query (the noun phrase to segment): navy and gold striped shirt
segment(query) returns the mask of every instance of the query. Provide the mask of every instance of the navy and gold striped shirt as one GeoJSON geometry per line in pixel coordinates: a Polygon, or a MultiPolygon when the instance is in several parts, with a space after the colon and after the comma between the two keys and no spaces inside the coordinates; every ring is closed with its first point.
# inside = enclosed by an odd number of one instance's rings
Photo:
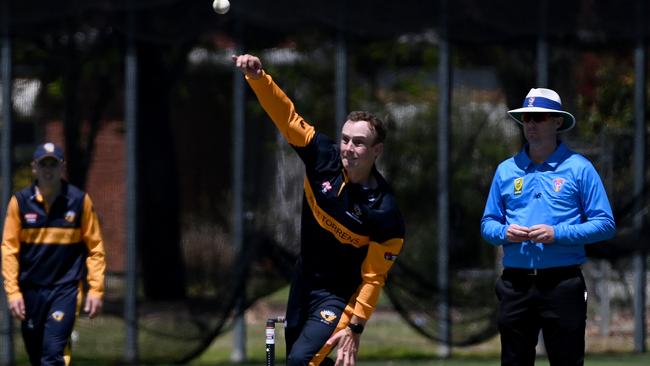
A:
{"type": "Polygon", "coordinates": [[[374,167],[372,172],[379,185],[371,189],[349,182],[341,161],[339,150],[335,141],[318,132],[296,112],[293,103],[273,81],[269,74],[265,74],[256,80],[247,77],[248,82],[257,96],[260,103],[289,144],[295,149],[305,165],[306,171],[304,182],[304,199],[301,223],[301,249],[299,261],[302,273],[310,278],[311,282],[351,300],[349,304],[355,316],[367,320],[374,310],[389,271],[402,248],[404,240],[404,223],[389,185],[374,167]]]}
{"type": "Polygon", "coordinates": [[[103,241],[97,217],[90,197],[78,188],[63,181],[60,193],[49,208],[34,184],[16,193],[9,202],[4,228],[2,246],[2,269],[4,280],[4,285],[9,301],[22,297],[21,288],[54,286],[79,282],[86,276],[89,286],[89,295],[102,298],[104,290],[105,255],[103,241]]]}

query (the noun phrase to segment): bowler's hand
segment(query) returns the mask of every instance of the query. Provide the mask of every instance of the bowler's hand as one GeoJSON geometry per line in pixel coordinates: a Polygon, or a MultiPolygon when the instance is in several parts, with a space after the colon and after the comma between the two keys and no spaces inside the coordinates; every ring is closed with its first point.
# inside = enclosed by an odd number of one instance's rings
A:
{"type": "Polygon", "coordinates": [[[518,243],[530,240],[529,234],[530,232],[530,228],[522,226],[516,224],[512,224],[507,227],[506,233],[506,239],[510,242],[514,243],[518,243]]]}
{"type": "Polygon", "coordinates": [[[18,298],[20,299],[11,300],[9,303],[9,308],[12,315],[16,318],[22,321],[25,320],[25,307],[23,298],[18,298]]]}
{"type": "Polygon", "coordinates": [[[259,58],[252,55],[247,54],[243,55],[233,55],[232,59],[236,67],[240,69],[245,75],[253,79],[259,79],[262,75],[262,64],[259,58]]]}
{"type": "Polygon", "coordinates": [[[89,318],[94,318],[101,310],[103,306],[103,301],[101,298],[94,296],[90,295],[86,297],[85,308],[84,306],[84,311],[88,313],[89,318]]]}
{"type": "Polygon", "coordinates": [[[547,225],[543,224],[533,225],[530,229],[530,231],[528,235],[530,239],[535,242],[540,243],[548,244],[554,242],[554,230],[552,226],[547,225]]]}
{"type": "Polygon", "coordinates": [[[330,337],[326,343],[327,346],[334,346],[338,344],[337,355],[335,363],[336,366],[355,366],[360,340],[360,335],[353,332],[347,327],[337,332],[331,337],[330,337]]]}

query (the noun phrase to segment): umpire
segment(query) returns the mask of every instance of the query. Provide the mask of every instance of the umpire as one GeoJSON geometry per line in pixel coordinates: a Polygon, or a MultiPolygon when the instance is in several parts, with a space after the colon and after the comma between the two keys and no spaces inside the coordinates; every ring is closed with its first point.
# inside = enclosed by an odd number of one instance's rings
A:
{"type": "Polygon", "coordinates": [[[481,224],[482,237],[490,243],[503,248],[503,272],[496,285],[496,293],[499,300],[498,322],[502,348],[501,357],[502,365],[533,366],[539,331],[542,330],[550,366],[584,364],[587,292],[580,266],[586,261],[584,245],[608,239],[614,236],[616,230],[611,208],[601,180],[593,165],[584,157],[571,150],[556,135],[575,127],[575,118],[569,112],[563,111],[559,95],[553,90],[533,87],[525,98],[522,108],[511,110],[507,113],[522,126],[527,143],[517,155],[502,162],[497,168],[490,190],[481,224]]]}
{"type": "Polygon", "coordinates": [[[64,168],[64,158],[62,149],[50,142],[37,147],[33,156],[32,171],[36,179],[34,183],[18,192],[10,200],[5,221],[2,244],[2,273],[10,310],[13,316],[21,321],[23,339],[32,366],[68,365],[70,361],[70,338],[81,301],[81,281],[86,278],[89,286],[84,309],[92,319],[101,310],[103,302],[105,261],[104,246],[97,217],[90,196],[62,179],[64,168]]]}

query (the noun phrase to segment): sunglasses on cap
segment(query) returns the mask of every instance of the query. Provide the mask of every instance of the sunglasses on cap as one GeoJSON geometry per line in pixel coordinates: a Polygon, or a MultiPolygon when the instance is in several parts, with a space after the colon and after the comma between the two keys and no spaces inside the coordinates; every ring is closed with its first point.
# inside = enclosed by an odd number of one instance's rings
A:
{"type": "Polygon", "coordinates": [[[551,117],[559,117],[559,114],[555,113],[547,112],[530,112],[526,113],[521,114],[521,120],[524,122],[533,122],[537,123],[542,122],[547,120],[551,117]]]}

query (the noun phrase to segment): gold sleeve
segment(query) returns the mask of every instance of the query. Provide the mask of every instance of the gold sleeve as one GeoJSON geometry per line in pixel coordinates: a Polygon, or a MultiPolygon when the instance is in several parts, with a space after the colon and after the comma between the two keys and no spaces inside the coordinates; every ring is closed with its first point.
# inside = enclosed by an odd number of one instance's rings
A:
{"type": "Polygon", "coordinates": [[[19,274],[19,264],[20,242],[21,223],[18,203],[16,197],[12,196],[8,205],[4,226],[2,243],[1,247],[2,257],[2,272],[4,280],[4,288],[9,302],[23,297],[18,284],[19,274]]]}
{"type": "Polygon", "coordinates": [[[362,273],[362,281],[357,296],[353,314],[362,319],[369,319],[375,309],[382,289],[385,283],[387,275],[403,245],[404,238],[394,238],[382,243],[370,241],[367,255],[361,267],[362,273]]]}
{"type": "Polygon", "coordinates": [[[83,212],[81,225],[82,237],[88,249],[88,256],[86,260],[86,265],[88,270],[87,279],[89,286],[88,295],[99,297],[103,297],[104,291],[105,261],[105,253],[103,240],[99,223],[92,201],[87,193],[84,198],[83,212]]]}
{"type": "Polygon", "coordinates": [[[256,80],[246,76],[246,79],[256,95],[261,105],[289,144],[298,147],[304,147],[311,141],[315,134],[315,130],[313,126],[308,123],[295,111],[294,104],[272,79],[270,75],[263,73],[262,77],[256,80]]]}

